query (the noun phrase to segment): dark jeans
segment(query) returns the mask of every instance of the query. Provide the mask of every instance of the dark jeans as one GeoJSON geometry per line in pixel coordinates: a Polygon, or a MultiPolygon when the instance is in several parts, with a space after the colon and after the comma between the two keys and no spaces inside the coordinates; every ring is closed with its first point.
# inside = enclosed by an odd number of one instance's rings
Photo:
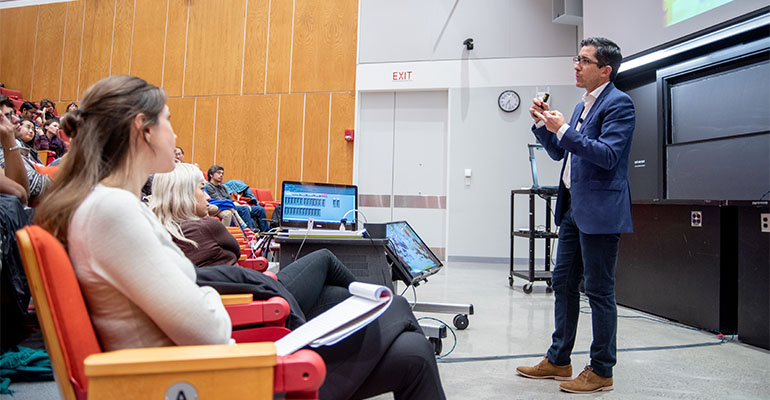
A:
{"type": "MultiPolygon", "coordinates": [[[[427,341],[416,320],[409,305],[403,297],[396,296],[391,305],[380,317],[359,331],[335,345],[315,349],[323,358],[327,367],[327,377],[320,390],[320,398],[337,400],[367,398],[382,393],[393,392],[396,400],[415,399],[445,399],[433,351],[433,346],[427,341]]],[[[349,270],[328,250],[322,249],[302,257],[281,270],[277,275],[279,281],[295,298],[308,319],[320,314],[350,296],[347,286],[356,279],[349,270]]]]}
{"type": "Polygon", "coordinates": [[[264,208],[260,206],[254,206],[236,205],[235,208],[238,213],[249,228],[255,231],[267,232],[270,228],[264,208]]]}
{"type": "Polygon", "coordinates": [[[585,292],[588,298],[592,313],[593,342],[590,349],[591,365],[595,373],[603,377],[612,377],[612,369],[616,362],[617,307],[615,300],[615,272],[620,234],[607,234],[591,235],[580,232],[572,217],[571,208],[564,213],[559,230],[557,260],[552,276],[552,286],[555,297],[555,328],[552,338],[552,344],[547,353],[548,360],[557,365],[566,365],[571,363],[570,356],[575,342],[580,306],[580,295],[578,287],[582,277],[585,282],[585,292]]]}

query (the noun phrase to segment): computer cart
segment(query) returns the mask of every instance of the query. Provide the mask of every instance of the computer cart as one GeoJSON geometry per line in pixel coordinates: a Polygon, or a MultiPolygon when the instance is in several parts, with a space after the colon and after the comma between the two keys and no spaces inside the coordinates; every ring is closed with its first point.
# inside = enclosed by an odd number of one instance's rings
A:
{"type": "Polygon", "coordinates": [[[540,187],[511,190],[511,219],[510,226],[511,232],[509,286],[514,287],[514,276],[529,281],[522,286],[524,292],[528,294],[532,293],[534,281],[545,281],[547,285],[546,291],[551,292],[551,240],[559,237],[557,232],[551,230],[551,219],[552,200],[557,196],[557,188],[540,187]],[[517,229],[515,225],[514,214],[515,195],[529,195],[529,222],[528,229],[517,229]],[[529,257],[527,270],[514,270],[514,242],[516,237],[529,238],[529,257]],[[537,230],[535,222],[535,197],[541,197],[545,202],[546,206],[545,230],[537,230]],[[535,239],[545,239],[544,270],[535,270],[535,239]]]}

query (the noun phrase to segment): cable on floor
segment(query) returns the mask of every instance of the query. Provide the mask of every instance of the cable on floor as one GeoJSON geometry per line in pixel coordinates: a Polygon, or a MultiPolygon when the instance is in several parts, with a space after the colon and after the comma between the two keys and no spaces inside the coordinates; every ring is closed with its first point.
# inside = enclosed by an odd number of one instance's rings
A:
{"type": "MultiPolygon", "coordinates": [[[[458,357],[456,358],[437,360],[441,363],[454,363],[503,360],[515,359],[538,358],[542,358],[544,354],[540,353],[534,354],[505,355],[493,356],[467,357],[458,357]]],[[[718,346],[728,342],[722,341],[718,342],[706,342],[680,345],[662,346],[653,346],[634,348],[625,348],[617,349],[617,353],[624,352],[647,351],[669,350],[673,350],[704,347],[718,346]]],[[[585,350],[583,351],[573,351],[571,355],[589,355],[590,351],[585,350]]]]}
{"type": "Polygon", "coordinates": [[[437,322],[443,325],[449,330],[452,335],[454,341],[452,346],[448,352],[442,355],[437,356],[435,359],[440,360],[446,357],[453,352],[457,344],[457,338],[456,334],[450,325],[449,325],[443,321],[433,317],[421,317],[416,319],[417,321],[424,320],[429,320],[437,322]]]}

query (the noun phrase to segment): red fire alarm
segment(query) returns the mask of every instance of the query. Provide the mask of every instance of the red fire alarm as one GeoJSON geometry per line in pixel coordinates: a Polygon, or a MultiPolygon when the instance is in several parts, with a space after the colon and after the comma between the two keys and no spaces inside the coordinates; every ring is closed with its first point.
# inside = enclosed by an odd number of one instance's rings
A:
{"type": "Polygon", "coordinates": [[[348,142],[353,142],[354,140],[354,129],[346,129],[344,139],[348,142]]]}

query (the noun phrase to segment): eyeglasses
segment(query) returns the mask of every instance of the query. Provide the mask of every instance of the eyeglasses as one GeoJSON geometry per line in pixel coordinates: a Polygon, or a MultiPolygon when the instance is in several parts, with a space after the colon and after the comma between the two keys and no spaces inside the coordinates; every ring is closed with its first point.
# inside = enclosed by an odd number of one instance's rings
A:
{"type": "Polygon", "coordinates": [[[576,56],[572,58],[574,64],[580,64],[581,66],[585,66],[590,64],[594,64],[598,67],[602,67],[603,66],[600,62],[591,60],[585,57],[582,57],[576,56]]]}
{"type": "Polygon", "coordinates": [[[12,116],[15,114],[12,112],[7,112],[9,113],[5,113],[4,115],[10,122],[12,118],[12,116]]]}

